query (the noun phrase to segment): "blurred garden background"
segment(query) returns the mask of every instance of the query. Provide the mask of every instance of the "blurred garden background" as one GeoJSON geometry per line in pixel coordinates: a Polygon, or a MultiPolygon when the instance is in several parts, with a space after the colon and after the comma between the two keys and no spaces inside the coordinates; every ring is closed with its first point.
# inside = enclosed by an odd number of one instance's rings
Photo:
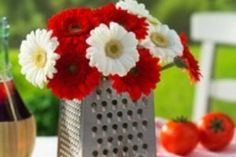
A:
{"type": "MultiPolygon", "coordinates": [[[[57,12],[65,8],[84,6],[95,7],[100,6],[109,2],[115,2],[115,0],[34,0],[0,0],[0,16],[7,16],[11,25],[10,48],[10,56],[13,69],[13,73],[16,85],[27,106],[28,106],[36,117],[38,126],[38,135],[56,135],[59,104],[59,100],[52,95],[50,91],[36,88],[30,85],[20,73],[20,67],[18,64],[18,56],[20,43],[24,38],[27,33],[36,28],[45,28],[48,18],[57,12]]],[[[148,9],[150,9],[152,14],[158,18],[161,22],[165,23],[179,32],[185,31],[189,36],[190,17],[194,12],[215,11],[236,11],[236,0],[138,0],[141,2],[145,3],[148,9]]],[[[160,116],[166,118],[172,118],[181,115],[191,118],[194,92],[194,85],[189,83],[187,75],[178,69],[170,69],[172,70],[162,72],[161,81],[157,86],[155,93],[155,110],[156,116],[160,116]]],[[[218,51],[227,51],[224,53],[220,53],[217,55],[215,78],[230,77],[236,78],[236,51],[236,47],[230,47],[221,45],[218,51]]],[[[225,112],[236,120],[236,104],[225,103],[218,100],[213,100],[212,110],[225,112]]],[[[198,57],[200,48],[198,43],[191,42],[192,51],[196,57],[198,57]]]]}

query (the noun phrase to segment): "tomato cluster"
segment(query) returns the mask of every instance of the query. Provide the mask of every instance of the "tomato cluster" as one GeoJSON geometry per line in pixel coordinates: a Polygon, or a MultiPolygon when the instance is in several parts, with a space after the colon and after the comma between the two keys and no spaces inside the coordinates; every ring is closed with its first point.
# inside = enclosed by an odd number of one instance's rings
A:
{"type": "Polygon", "coordinates": [[[172,153],[180,155],[185,155],[191,152],[196,147],[199,142],[207,149],[213,151],[219,151],[223,149],[229,145],[234,135],[234,124],[230,117],[222,113],[209,113],[202,118],[197,125],[195,123],[191,122],[186,119],[182,117],[172,120],[168,121],[162,128],[160,135],[160,139],[161,143],[166,150],[172,153]]]}

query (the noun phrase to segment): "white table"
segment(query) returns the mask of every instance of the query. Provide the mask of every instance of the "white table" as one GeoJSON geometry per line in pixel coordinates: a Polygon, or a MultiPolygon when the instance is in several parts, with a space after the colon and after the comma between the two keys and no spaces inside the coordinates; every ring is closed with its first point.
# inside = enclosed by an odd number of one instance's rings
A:
{"type": "Polygon", "coordinates": [[[32,157],[56,157],[57,155],[57,137],[37,137],[34,151],[32,157]]]}

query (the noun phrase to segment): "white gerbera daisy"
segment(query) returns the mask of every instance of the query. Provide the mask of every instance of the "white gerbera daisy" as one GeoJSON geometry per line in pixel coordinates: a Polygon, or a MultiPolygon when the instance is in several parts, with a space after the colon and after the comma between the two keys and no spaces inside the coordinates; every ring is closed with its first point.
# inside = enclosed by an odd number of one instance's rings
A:
{"type": "Polygon", "coordinates": [[[40,30],[40,29],[35,30],[37,31],[32,31],[31,33],[26,36],[26,40],[23,40],[20,47],[19,62],[22,67],[21,73],[22,72],[25,76],[26,74],[26,79],[32,83],[33,85],[38,86],[41,88],[43,87],[45,82],[47,82],[47,78],[53,78],[53,76],[57,71],[55,68],[56,60],[59,59],[59,55],[55,53],[55,51],[59,43],[55,37],[52,37],[52,31],[48,31],[44,29],[40,30]]]}
{"type": "Polygon", "coordinates": [[[181,55],[183,51],[183,47],[181,43],[180,39],[178,35],[175,30],[169,29],[170,28],[166,25],[160,25],[156,26],[154,25],[150,25],[148,37],[144,40],[143,40],[141,45],[149,49],[150,49],[151,53],[156,57],[158,57],[162,60],[161,61],[171,62],[176,56],[180,56],[181,55]]]}
{"type": "Polygon", "coordinates": [[[105,76],[117,74],[120,76],[124,76],[128,73],[130,69],[134,67],[139,59],[139,54],[137,48],[138,42],[133,32],[127,32],[122,26],[117,23],[111,22],[109,25],[109,27],[104,24],[101,24],[93,30],[91,31],[90,36],[86,42],[91,46],[87,50],[86,57],[90,60],[89,64],[91,67],[95,67],[105,76]]]}
{"type": "Polygon", "coordinates": [[[152,16],[149,11],[148,11],[143,3],[139,3],[135,0],[120,0],[120,1],[116,3],[116,7],[126,10],[130,13],[137,15],[141,17],[146,17],[150,23],[158,24],[160,23],[159,20],[152,16]]]}

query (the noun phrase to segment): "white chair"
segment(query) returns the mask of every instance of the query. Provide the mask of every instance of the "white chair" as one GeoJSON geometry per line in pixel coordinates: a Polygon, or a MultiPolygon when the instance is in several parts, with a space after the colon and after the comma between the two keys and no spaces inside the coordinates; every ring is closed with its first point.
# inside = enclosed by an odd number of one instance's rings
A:
{"type": "Polygon", "coordinates": [[[221,44],[232,45],[236,46],[236,13],[224,12],[219,13],[215,12],[209,13],[197,13],[192,16],[191,21],[191,38],[195,41],[200,41],[201,43],[200,66],[201,72],[203,76],[201,81],[197,84],[196,88],[194,104],[193,113],[193,120],[199,120],[204,114],[210,110],[210,98],[215,98],[226,101],[231,102],[236,102],[236,80],[228,79],[215,80],[212,76],[214,68],[215,53],[216,45],[221,44]]]}

